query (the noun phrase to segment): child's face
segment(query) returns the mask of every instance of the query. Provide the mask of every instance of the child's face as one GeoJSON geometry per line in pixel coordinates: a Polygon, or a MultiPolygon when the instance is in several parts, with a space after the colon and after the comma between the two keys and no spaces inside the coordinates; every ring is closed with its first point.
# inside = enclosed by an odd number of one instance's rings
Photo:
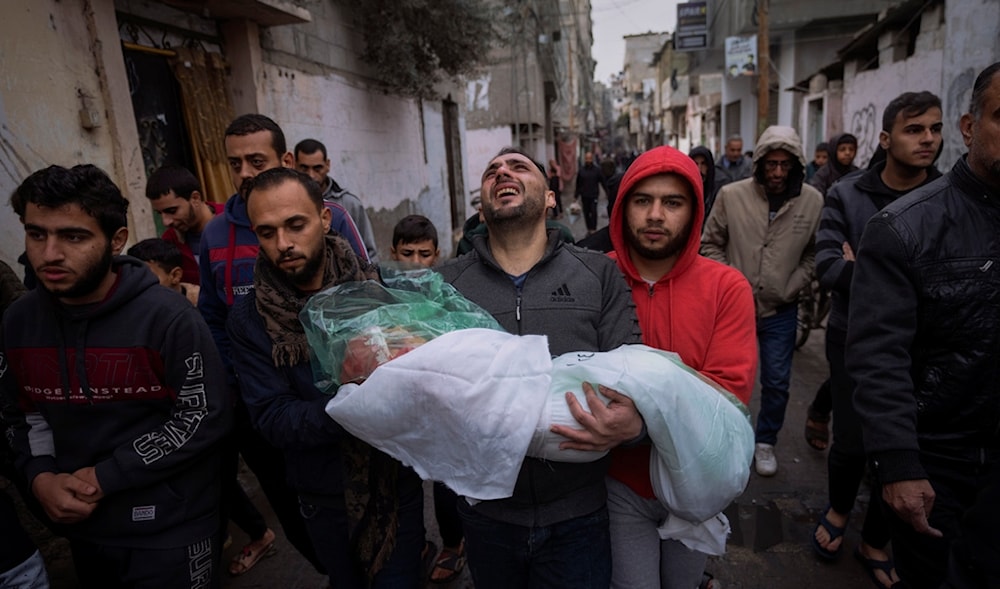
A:
{"type": "Polygon", "coordinates": [[[175,281],[173,275],[162,268],[158,263],[146,261],[146,264],[158,279],[161,285],[174,290],[180,290],[179,285],[179,281],[175,281]]]}
{"type": "Polygon", "coordinates": [[[854,144],[844,143],[837,146],[837,159],[840,164],[846,166],[852,163],[856,154],[857,148],[854,144]]]}
{"type": "Polygon", "coordinates": [[[823,150],[816,150],[814,157],[814,161],[817,167],[821,167],[825,166],[828,162],[829,155],[827,151],[823,150]]]}
{"type": "Polygon", "coordinates": [[[391,256],[392,260],[428,267],[433,266],[439,255],[439,249],[435,247],[432,239],[426,239],[421,241],[410,243],[399,243],[391,248],[391,256]]]}

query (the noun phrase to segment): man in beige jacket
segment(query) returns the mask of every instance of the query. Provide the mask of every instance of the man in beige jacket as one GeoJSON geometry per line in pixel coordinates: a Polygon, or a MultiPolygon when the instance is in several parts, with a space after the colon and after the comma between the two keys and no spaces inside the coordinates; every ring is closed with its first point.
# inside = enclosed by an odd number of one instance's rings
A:
{"type": "Polygon", "coordinates": [[[811,279],[814,267],[814,237],[819,223],[823,199],[818,191],[804,183],[805,160],[798,134],[791,127],[771,126],[764,131],[754,148],[752,177],[723,186],[705,224],[701,249],[703,255],[739,269],[750,282],[755,297],[757,338],[760,358],[761,399],[756,428],[755,468],[760,476],[773,476],[777,470],[774,445],[782,425],[789,396],[789,386],[796,331],[798,293],[811,279]]]}

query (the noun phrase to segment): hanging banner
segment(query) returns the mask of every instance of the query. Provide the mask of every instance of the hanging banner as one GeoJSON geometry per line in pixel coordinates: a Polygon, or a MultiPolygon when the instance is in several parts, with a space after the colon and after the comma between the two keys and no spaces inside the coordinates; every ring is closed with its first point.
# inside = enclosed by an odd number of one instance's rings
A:
{"type": "Polygon", "coordinates": [[[674,39],[675,50],[682,51],[704,50],[708,48],[708,20],[707,1],[697,1],[677,4],[677,25],[674,39]]]}
{"type": "Polygon", "coordinates": [[[727,75],[732,78],[743,76],[751,76],[757,74],[757,35],[743,37],[727,37],[725,41],[727,75]]]}

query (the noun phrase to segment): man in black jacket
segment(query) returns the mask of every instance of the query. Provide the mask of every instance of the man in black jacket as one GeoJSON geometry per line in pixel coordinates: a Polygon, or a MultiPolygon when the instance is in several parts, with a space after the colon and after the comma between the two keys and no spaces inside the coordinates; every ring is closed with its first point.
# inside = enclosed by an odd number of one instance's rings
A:
{"type": "MultiPolygon", "coordinates": [[[[833,411],[833,444],[830,448],[828,466],[830,508],[821,517],[815,533],[814,549],[821,558],[832,558],[840,552],[848,517],[853,509],[866,464],[860,422],[852,404],[854,384],[844,366],[850,286],[856,251],[866,222],[885,206],[913,190],[931,182],[942,175],[932,165],[942,141],[942,113],[940,99],[931,92],[904,93],[889,103],[884,112],[879,144],[887,157],[869,170],[847,175],[830,189],[826,199],[816,240],[816,272],[822,287],[831,290],[833,304],[826,331],[826,354],[830,369],[830,387],[833,411]]],[[[891,584],[891,562],[885,548],[889,541],[889,529],[879,507],[879,499],[876,493],[865,519],[859,551],[871,573],[887,586],[891,584]]]]}
{"type": "Polygon", "coordinates": [[[597,228],[597,205],[599,197],[600,189],[605,180],[600,168],[594,164],[594,157],[592,152],[586,152],[584,156],[584,164],[578,172],[576,184],[576,195],[580,199],[588,235],[593,234],[597,228]]]}
{"type": "Polygon", "coordinates": [[[945,577],[949,544],[961,536],[959,523],[1000,456],[1000,273],[1000,200],[1000,62],[985,68],[974,84],[970,111],[961,118],[960,129],[969,151],[945,176],[893,202],[870,220],[863,234],[854,270],[846,347],[847,369],[856,382],[855,405],[861,418],[865,450],[875,469],[889,513],[893,549],[900,578],[911,587],[939,587],[945,577]]]}

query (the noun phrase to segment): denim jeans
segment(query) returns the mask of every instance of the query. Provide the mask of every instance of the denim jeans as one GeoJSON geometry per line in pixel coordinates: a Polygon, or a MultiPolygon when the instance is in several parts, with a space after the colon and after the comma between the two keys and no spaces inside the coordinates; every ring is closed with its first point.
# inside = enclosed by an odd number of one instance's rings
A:
{"type": "Polygon", "coordinates": [[[47,575],[44,562],[39,551],[36,550],[30,557],[10,570],[0,573],[0,587],[7,589],[48,589],[50,585],[47,575]]]}
{"type": "MultiPolygon", "coordinates": [[[[300,511],[319,560],[329,574],[330,587],[336,589],[365,589],[368,585],[354,555],[348,532],[347,514],[341,496],[325,505],[315,504],[300,498],[300,511]]],[[[401,495],[399,499],[399,524],[395,546],[389,559],[374,578],[371,589],[421,589],[423,578],[421,553],[425,543],[425,531],[423,523],[423,489],[419,489],[401,495]]]]}
{"type": "Polygon", "coordinates": [[[756,429],[756,443],[776,444],[777,436],[782,427],[789,396],[789,389],[797,323],[797,304],[789,304],[779,309],[777,314],[764,318],[759,318],[756,324],[760,361],[761,397],[756,429]]]}
{"type": "Polygon", "coordinates": [[[589,589],[608,589],[611,577],[611,560],[608,508],[602,508],[594,513],[543,527],[528,527],[505,523],[479,514],[463,498],[458,503],[465,531],[468,562],[476,589],[589,589]]]}

